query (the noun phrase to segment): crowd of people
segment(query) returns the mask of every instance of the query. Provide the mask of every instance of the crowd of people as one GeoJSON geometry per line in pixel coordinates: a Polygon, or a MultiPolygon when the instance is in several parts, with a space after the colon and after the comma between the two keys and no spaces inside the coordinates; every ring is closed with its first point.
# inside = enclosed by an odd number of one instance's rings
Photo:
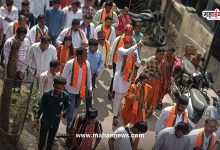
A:
{"type": "MultiPolygon", "coordinates": [[[[52,149],[53,143],[62,117],[66,118],[67,123],[66,128],[66,132],[70,135],[67,141],[68,149],[77,149],[82,150],[97,149],[101,138],[97,137],[94,143],[92,138],[78,138],[75,134],[102,134],[102,126],[97,116],[99,111],[93,105],[93,93],[97,83],[104,70],[113,69],[113,77],[108,92],[105,94],[108,99],[113,101],[112,108],[113,113],[112,124],[118,126],[120,116],[124,125],[115,130],[113,134],[142,134],[148,131],[147,118],[157,109],[161,110],[163,106],[162,100],[164,96],[171,91],[173,76],[176,67],[180,64],[180,60],[175,54],[175,46],[157,48],[154,55],[148,58],[142,58],[143,34],[141,32],[142,22],[131,23],[128,13],[129,7],[124,7],[121,13],[116,13],[116,5],[111,1],[106,1],[101,9],[97,10],[93,8],[94,0],[51,0],[51,4],[49,0],[6,0],[6,4],[0,8],[0,42],[2,50],[1,53],[1,67],[6,68],[9,62],[13,43],[19,43],[19,47],[17,65],[16,70],[20,80],[24,80],[28,66],[37,69],[36,76],[37,90],[43,94],[40,106],[35,116],[34,124],[38,128],[39,118],[41,121],[38,149],[43,150],[45,146],[47,150],[52,149]],[[74,110],[81,105],[81,100],[85,102],[86,113],[74,115],[74,110]],[[142,63],[144,69],[141,73],[139,68],[142,63]],[[122,105],[123,98],[125,99],[122,105]]],[[[190,131],[190,127],[188,123],[188,114],[186,108],[190,100],[185,95],[181,95],[176,98],[177,103],[163,109],[157,122],[155,134],[156,139],[153,150],[175,150],[179,149],[188,150],[211,150],[217,147],[220,142],[217,130],[217,121],[211,117],[206,120],[203,128],[190,131]]],[[[108,143],[111,150],[134,150],[138,149],[139,138],[130,136],[126,138],[110,138],[108,143]]]]}

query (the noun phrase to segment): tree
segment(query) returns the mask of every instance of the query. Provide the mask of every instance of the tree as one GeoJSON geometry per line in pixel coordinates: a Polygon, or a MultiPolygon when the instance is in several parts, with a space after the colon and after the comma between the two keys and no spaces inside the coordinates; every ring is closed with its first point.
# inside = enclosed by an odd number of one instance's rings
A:
{"type": "Polygon", "coordinates": [[[11,96],[14,83],[16,76],[17,70],[18,52],[21,44],[21,40],[19,39],[15,39],[12,44],[9,56],[8,64],[6,68],[6,71],[7,73],[4,79],[4,84],[3,91],[1,99],[0,117],[0,127],[6,132],[8,132],[9,126],[9,116],[10,112],[11,96]]]}

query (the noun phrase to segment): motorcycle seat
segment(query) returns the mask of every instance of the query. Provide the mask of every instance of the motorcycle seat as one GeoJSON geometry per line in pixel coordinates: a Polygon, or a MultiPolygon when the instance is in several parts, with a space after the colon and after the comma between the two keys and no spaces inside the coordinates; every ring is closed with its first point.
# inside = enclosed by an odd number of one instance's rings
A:
{"type": "Polygon", "coordinates": [[[192,74],[196,72],[196,71],[195,67],[193,65],[188,59],[184,57],[182,61],[182,67],[183,71],[190,75],[194,75],[192,74]]]}
{"type": "Polygon", "coordinates": [[[144,20],[142,21],[146,21],[149,22],[154,20],[154,18],[153,14],[149,13],[140,13],[139,17],[142,19],[144,20]]]}
{"type": "Polygon", "coordinates": [[[193,108],[194,108],[199,111],[203,111],[204,109],[208,104],[207,104],[206,100],[202,94],[198,89],[192,88],[190,91],[190,95],[193,108]]]}

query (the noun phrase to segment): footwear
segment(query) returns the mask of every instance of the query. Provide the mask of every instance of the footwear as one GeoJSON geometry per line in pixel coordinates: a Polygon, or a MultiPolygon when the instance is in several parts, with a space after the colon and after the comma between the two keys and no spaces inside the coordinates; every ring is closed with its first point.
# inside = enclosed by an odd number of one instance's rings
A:
{"type": "Polygon", "coordinates": [[[116,126],[118,125],[119,121],[118,117],[116,116],[114,116],[113,119],[113,125],[116,126]]]}
{"type": "Polygon", "coordinates": [[[108,91],[108,99],[111,100],[113,99],[111,91],[108,91]]]}
{"type": "Polygon", "coordinates": [[[159,103],[156,108],[156,109],[161,110],[162,110],[163,106],[163,103],[159,103]]]}

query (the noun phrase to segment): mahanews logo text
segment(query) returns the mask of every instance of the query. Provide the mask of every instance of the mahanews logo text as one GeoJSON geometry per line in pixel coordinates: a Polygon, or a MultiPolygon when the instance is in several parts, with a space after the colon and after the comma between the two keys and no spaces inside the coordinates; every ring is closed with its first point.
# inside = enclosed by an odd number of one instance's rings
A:
{"type": "MultiPolygon", "coordinates": [[[[129,138],[129,135],[127,134],[106,134],[102,133],[104,134],[76,134],[76,138],[129,138]]],[[[131,134],[131,137],[134,138],[144,138],[144,134],[131,134]]]]}
{"type": "Polygon", "coordinates": [[[202,16],[208,20],[220,20],[220,13],[219,9],[215,9],[214,11],[204,11],[202,12],[202,16]]]}

